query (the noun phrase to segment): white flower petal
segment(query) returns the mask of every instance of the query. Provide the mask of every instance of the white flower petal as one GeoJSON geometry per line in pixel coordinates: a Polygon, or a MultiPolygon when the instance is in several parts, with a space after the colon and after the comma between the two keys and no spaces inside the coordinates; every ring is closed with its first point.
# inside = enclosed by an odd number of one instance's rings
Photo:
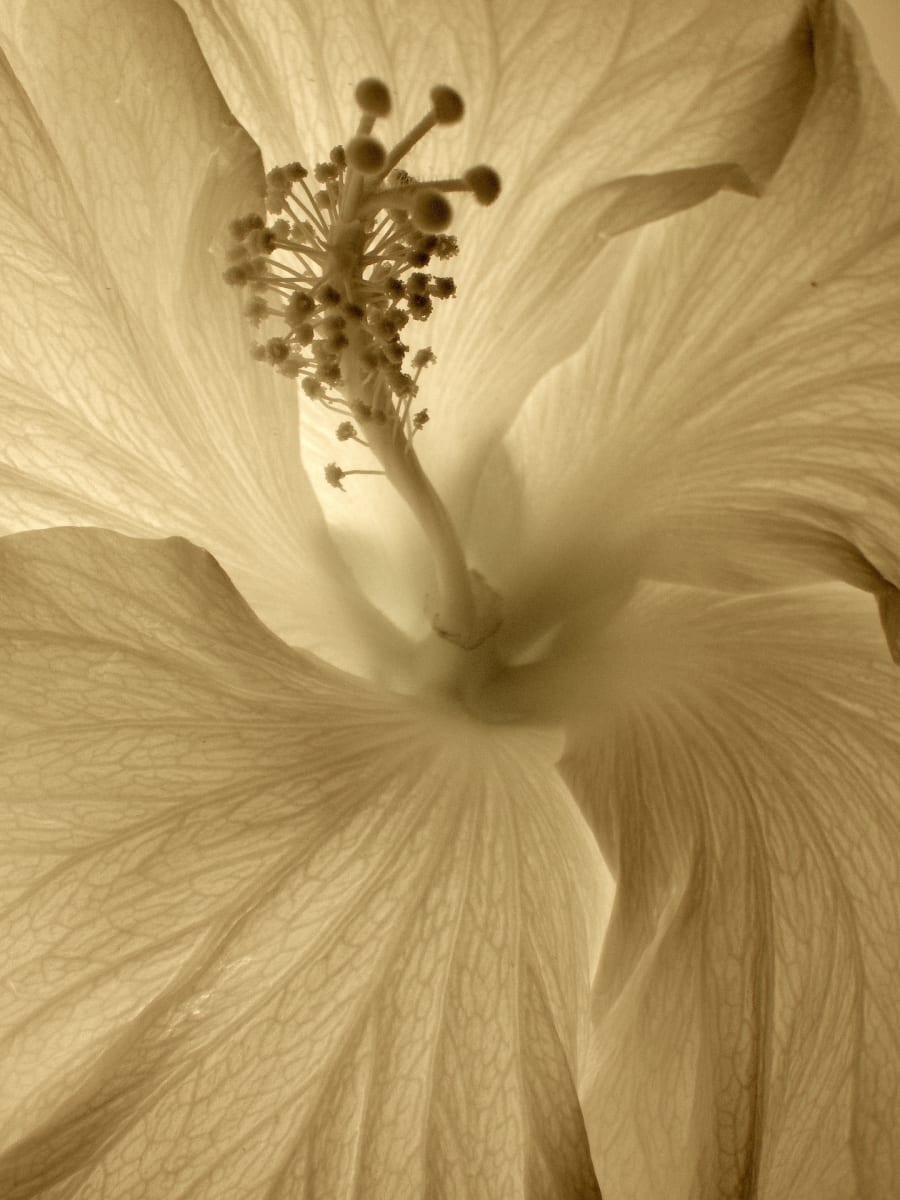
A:
{"type": "Polygon", "coordinates": [[[229,116],[177,5],[139,0],[10,0],[0,18],[0,125],[0,213],[0,317],[5,332],[0,357],[0,531],[54,524],[103,524],[131,534],[181,533],[214,548],[264,616],[283,633],[330,652],[324,641],[352,643],[352,622],[333,578],[339,574],[317,506],[299,464],[296,399],[294,389],[248,358],[248,328],[240,319],[238,297],[221,282],[223,234],[231,215],[254,202],[260,167],[254,146],[229,116]],[[333,611],[333,632],[316,629],[324,605],[333,611]]]}
{"type": "Polygon", "coordinates": [[[622,636],[633,652],[628,680],[572,736],[563,766],[617,878],[617,895],[595,987],[595,1030],[584,1104],[599,1179],[616,1200],[692,1200],[713,1195],[778,1200],[863,1200],[891,1195],[900,1167],[900,1045],[896,1017],[896,950],[900,936],[900,679],[884,654],[864,596],[835,583],[771,597],[731,599],[659,585],[622,617],[622,636]]]}
{"type": "Polygon", "coordinates": [[[603,305],[624,256],[604,254],[610,236],[638,220],[650,220],[724,186],[748,187],[766,181],[792,136],[812,81],[803,5],[773,0],[754,4],[751,15],[730,0],[613,0],[560,0],[504,4],[483,0],[418,0],[414,8],[353,0],[326,6],[270,0],[253,4],[181,0],[230,107],[260,145],[266,162],[322,158],[356,126],[353,86],[364,75],[381,74],[396,92],[396,110],[387,127],[396,138],[426,111],[429,86],[443,80],[461,89],[470,107],[461,126],[434,132],[410,157],[411,169],[445,178],[480,160],[494,162],[505,182],[501,198],[487,213],[461,198],[455,227],[464,249],[452,266],[460,298],[441,307],[425,334],[439,358],[422,393],[434,421],[421,445],[430,473],[462,515],[480,459],[544,370],[577,347],[603,305]]]}
{"type": "Polygon", "coordinates": [[[447,1197],[597,1196],[574,1085],[599,919],[598,863],[587,832],[553,766],[556,739],[480,729],[459,716],[381,694],[286,647],[258,622],[212,558],[181,539],[143,541],[95,530],[53,530],[0,540],[0,647],[5,691],[0,699],[3,886],[0,987],[4,1070],[0,1079],[6,1151],[0,1157],[0,1191],[5,1199],[130,1200],[365,1196],[368,1200],[447,1197]]]}
{"type": "MultiPolygon", "coordinates": [[[[759,203],[724,195],[646,231],[588,348],[561,367],[531,399],[496,471],[511,470],[524,512],[515,517],[533,533],[529,588],[560,588],[560,580],[578,579],[580,603],[601,581],[624,546],[644,544],[643,571],[650,576],[730,588],[756,588],[835,575],[877,593],[900,582],[898,455],[900,451],[900,153],[900,124],[855,35],[828,3],[819,5],[815,26],[817,88],[798,136],[764,198],[759,203]]],[[[498,491],[490,468],[483,479],[489,499],[498,491]]],[[[882,603],[897,604],[891,589],[882,603]]]]}

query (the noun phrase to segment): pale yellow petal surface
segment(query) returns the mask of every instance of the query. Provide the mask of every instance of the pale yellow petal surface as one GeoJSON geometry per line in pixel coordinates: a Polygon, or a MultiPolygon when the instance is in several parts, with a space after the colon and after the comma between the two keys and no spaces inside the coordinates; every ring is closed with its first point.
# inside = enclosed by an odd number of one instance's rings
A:
{"type": "Polygon", "coordinates": [[[585,827],[552,767],[558,744],[530,733],[480,730],[459,715],[371,690],[289,649],[258,622],[212,558],[182,539],[148,541],[100,531],[62,529],[0,540],[2,873],[2,1131],[0,1191],[5,1200],[214,1200],[227,1195],[270,1200],[597,1197],[576,1090],[599,913],[598,864],[585,827]]]}
{"type": "Polygon", "coordinates": [[[572,730],[564,768],[617,878],[617,895],[595,988],[593,1043],[584,1103],[599,1179],[615,1200],[738,1200],[887,1200],[900,1174],[900,1040],[897,1023],[897,948],[900,936],[900,677],[885,655],[864,596],[834,583],[770,597],[732,599],[657,585],[632,605],[613,633],[629,668],[596,715],[572,730]]]}
{"type": "Polygon", "coordinates": [[[101,524],[133,534],[184,534],[215,548],[259,611],[287,636],[352,641],[317,505],[299,465],[296,398],[292,387],[249,359],[237,298],[221,281],[226,223],[256,197],[260,176],[258,153],[225,108],[178,6],[165,0],[68,0],[50,3],[10,0],[0,18],[0,175],[0,319],[4,332],[0,355],[0,529],[8,531],[54,524],[101,524]],[[316,616],[326,603],[333,617],[330,635],[316,616]]]}
{"type": "Polygon", "coordinates": [[[817,86],[805,119],[781,169],[760,202],[724,195],[646,230],[609,307],[584,351],[559,368],[531,398],[505,452],[482,479],[486,495],[495,496],[503,479],[514,518],[534,539],[510,592],[561,595],[570,580],[572,605],[606,584],[618,557],[641,557],[639,569],[651,576],[731,588],[756,588],[831,575],[877,592],[900,581],[898,457],[900,450],[900,124],[851,20],[824,2],[815,21],[817,86]]]}

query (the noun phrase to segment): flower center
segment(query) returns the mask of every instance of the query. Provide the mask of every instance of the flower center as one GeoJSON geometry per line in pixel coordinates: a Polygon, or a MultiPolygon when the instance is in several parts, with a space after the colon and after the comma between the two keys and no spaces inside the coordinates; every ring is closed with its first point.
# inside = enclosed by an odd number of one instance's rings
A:
{"type": "Polygon", "coordinates": [[[473,166],[460,177],[421,182],[398,166],[410,149],[436,125],[457,123],[463,116],[464,102],[454,90],[442,85],[431,90],[431,108],[390,151],[372,134],[377,119],[390,113],[390,95],[383,81],[367,78],[355,88],[361,114],[355,134],[310,172],[298,162],[273,168],[266,177],[268,219],[257,212],[234,221],[225,281],[249,292],[244,313],[257,328],[277,321],[278,331],[253,345],[253,356],[299,383],[308,400],[324,406],[339,418],[335,431],[337,442],[353,440],[370,450],[376,465],[370,470],[344,470],[334,461],[325,468],[326,481],[344,491],[343,481],[352,475],[384,475],[411,509],[430,544],[441,596],[432,623],[437,633],[467,650],[481,644],[500,625],[500,599],[479,573],[470,569],[449,515],[415,453],[413,441],[429,419],[428,409],[414,407],[422,371],[436,360],[429,346],[412,354],[400,336],[410,321],[425,322],[437,303],[456,295],[452,277],[426,271],[433,260],[446,261],[458,252],[457,240],[446,232],[453,216],[447,193],[468,191],[481,204],[491,204],[500,192],[500,178],[488,165],[473,166]]]}

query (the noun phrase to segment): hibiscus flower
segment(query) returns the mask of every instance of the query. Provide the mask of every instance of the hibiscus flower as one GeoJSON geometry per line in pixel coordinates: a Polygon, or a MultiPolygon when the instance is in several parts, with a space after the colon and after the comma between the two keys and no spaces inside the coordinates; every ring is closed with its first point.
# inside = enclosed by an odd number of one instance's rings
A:
{"type": "Polygon", "coordinates": [[[897,1171],[896,956],[900,742],[898,477],[900,125],[849,13],[828,3],[639,0],[327,6],[269,0],[9,0],[0,16],[3,324],[0,400],[0,793],[2,797],[0,1195],[75,1200],[306,1200],[765,1197],[887,1198],[897,1171]],[[419,394],[333,323],[330,380],[268,341],[279,289],[250,295],[255,333],[227,276],[262,223],[265,173],[298,162],[335,166],[334,186],[376,187],[382,143],[396,145],[423,117],[436,126],[401,160],[413,179],[452,181],[430,198],[405,176],[391,182],[409,257],[455,201],[453,284],[401,285],[437,309],[408,353],[419,394]],[[401,496],[383,447],[339,410],[355,369],[383,371],[423,475],[401,496]]]}

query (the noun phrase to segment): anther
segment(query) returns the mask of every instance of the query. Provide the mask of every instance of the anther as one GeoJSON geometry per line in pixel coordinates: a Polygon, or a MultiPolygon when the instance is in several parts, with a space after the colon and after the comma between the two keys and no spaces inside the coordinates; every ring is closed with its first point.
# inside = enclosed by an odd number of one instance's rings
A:
{"type": "Polygon", "coordinates": [[[288,193],[291,187],[291,182],[285,169],[281,167],[274,167],[266,175],[267,190],[266,199],[266,207],[270,212],[277,213],[282,211],[288,193]]]}
{"type": "Polygon", "coordinates": [[[458,241],[454,235],[441,234],[437,239],[437,245],[433,252],[436,257],[441,260],[445,260],[457,255],[459,251],[458,241]]]}
{"type": "Polygon", "coordinates": [[[341,294],[329,283],[325,282],[318,287],[315,293],[316,300],[325,307],[335,307],[341,303],[341,294]]]}
{"type": "Polygon", "coordinates": [[[431,299],[426,295],[416,293],[410,296],[408,302],[408,306],[413,319],[423,321],[428,319],[432,315],[433,307],[431,299]]]}
{"type": "Polygon", "coordinates": [[[338,385],[341,381],[341,376],[340,369],[336,362],[326,362],[321,364],[318,370],[318,377],[326,384],[332,386],[338,385]]]}
{"type": "Polygon", "coordinates": [[[265,224],[264,218],[260,214],[255,213],[233,220],[229,226],[229,230],[233,238],[237,240],[243,240],[252,230],[263,228],[265,224]]]}
{"type": "Polygon", "coordinates": [[[306,292],[294,291],[285,309],[285,319],[290,326],[299,325],[315,310],[315,302],[306,292]]]}
{"type": "Polygon", "coordinates": [[[290,351],[290,347],[286,339],[278,337],[271,337],[266,344],[266,350],[268,359],[274,364],[282,363],[288,358],[290,351]]]}
{"type": "Polygon", "coordinates": [[[258,326],[261,322],[269,313],[269,307],[265,300],[261,297],[254,297],[249,300],[244,309],[244,314],[251,323],[258,326]]]}
{"type": "Polygon", "coordinates": [[[418,391],[414,381],[411,376],[404,372],[398,371],[392,376],[392,389],[398,397],[405,400],[414,397],[418,391]]]}
{"type": "Polygon", "coordinates": [[[225,271],[222,276],[226,284],[233,286],[243,286],[250,282],[252,275],[251,270],[245,262],[228,267],[225,271]]]}
{"type": "Polygon", "coordinates": [[[324,469],[325,480],[331,485],[343,491],[342,480],[352,475],[384,475],[385,471],[379,470],[357,469],[346,471],[341,468],[335,463],[328,463],[324,469]]]}
{"type": "Polygon", "coordinates": [[[334,487],[344,490],[342,483],[345,473],[336,463],[333,462],[326,465],[324,469],[324,475],[327,483],[334,487]]]}

